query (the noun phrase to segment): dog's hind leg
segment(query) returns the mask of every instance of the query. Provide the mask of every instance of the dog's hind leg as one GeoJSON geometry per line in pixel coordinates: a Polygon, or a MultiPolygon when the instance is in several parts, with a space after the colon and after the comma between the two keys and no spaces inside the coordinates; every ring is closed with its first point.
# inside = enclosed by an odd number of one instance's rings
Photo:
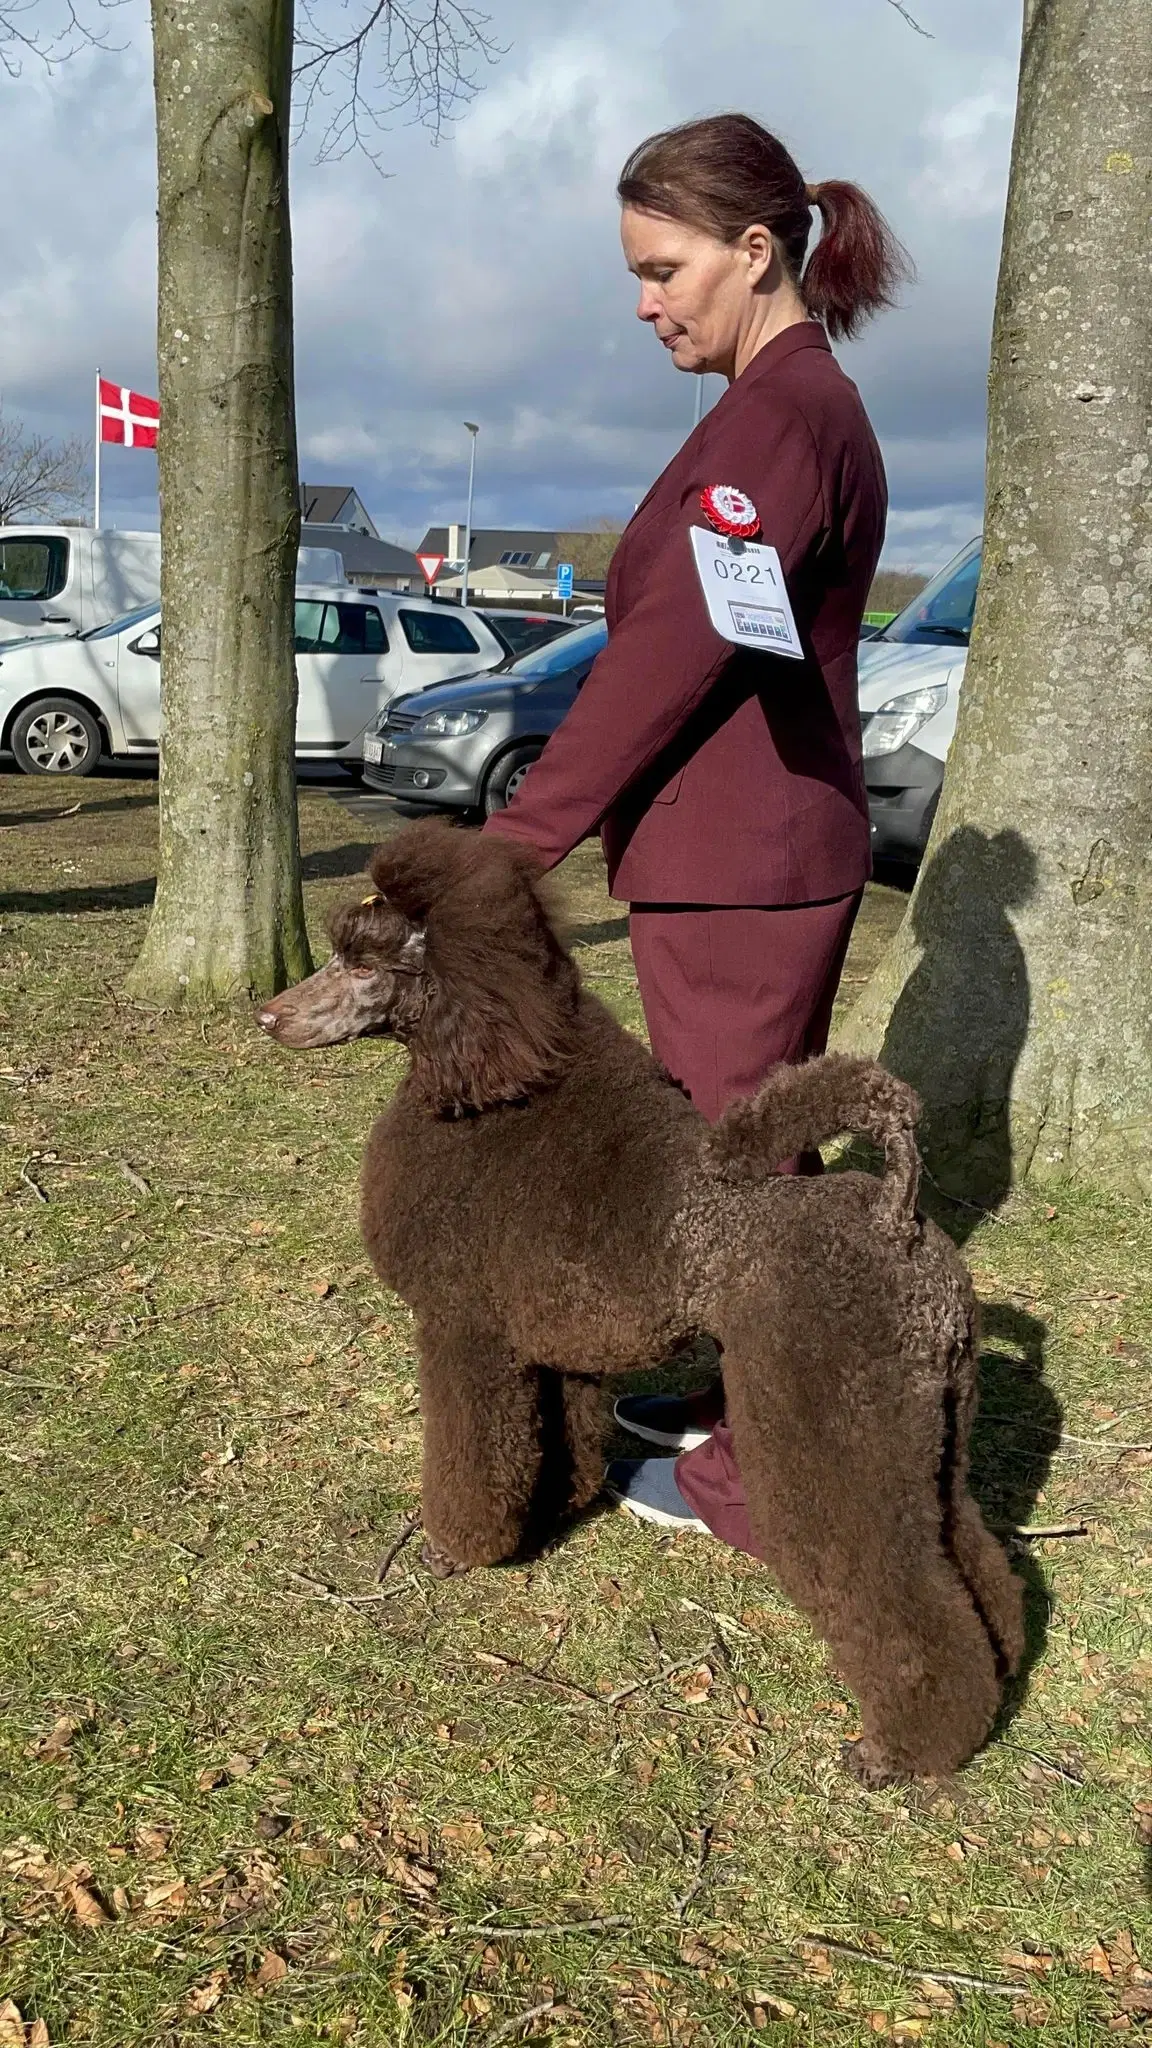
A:
{"type": "Polygon", "coordinates": [[[906,1371],[868,1408],[847,1402],[823,1359],[769,1356],[761,1333],[752,1375],[737,1346],[725,1351],[725,1379],[736,1452],[746,1485],[749,1517],[759,1553],[827,1642],[838,1672],[859,1698],[863,1734],[844,1759],[865,1783],[878,1784],[909,1776],[947,1774],[972,1757],[988,1733],[1000,1702],[1001,1667],[988,1629],[946,1544],[944,1512],[937,1485],[943,1423],[933,1402],[915,1394],[906,1371]]]}
{"type": "Polygon", "coordinates": [[[493,1332],[464,1326],[422,1332],[420,1375],[424,1439],[421,1513],[426,1534],[425,1562],[441,1575],[508,1559],[520,1550],[539,1483],[542,1454],[539,1375],[517,1366],[506,1341],[493,1332]]]}
{"type": "Polygon", "coordinates": [[[954,1489],[951,1544],[960,1570],[983,1617],[998,1653],[1003,1676],[1012,1676],[1019,1667],[1025,1647],[1024,1585],[1013,1569],[1003,1546],[985,1525],[977,1505],[962,1482],[954,1489]]]}
{"type": "Polygon", "coordinates": [[[598,1494],[603,1484],[605,1427],[602,1382],[595,1378],[566,1373],[562,1377],[568,1493],[566,1505],[569,1512],[577,1512],[587,1506],[598,1494]]]}

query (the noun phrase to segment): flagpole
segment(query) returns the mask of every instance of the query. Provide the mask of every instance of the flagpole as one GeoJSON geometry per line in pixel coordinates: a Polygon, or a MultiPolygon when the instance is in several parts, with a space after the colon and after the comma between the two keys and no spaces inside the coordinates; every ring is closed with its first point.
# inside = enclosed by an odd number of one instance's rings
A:
{"type": "Polygon", "coordinates": [[[94,504],[94,530],[99,530],[101,507],[101,424],[100,401],[100,372],[97,367],[96,374],[95,401],[95,426],[94,459],[95,481],[94,504]]]}

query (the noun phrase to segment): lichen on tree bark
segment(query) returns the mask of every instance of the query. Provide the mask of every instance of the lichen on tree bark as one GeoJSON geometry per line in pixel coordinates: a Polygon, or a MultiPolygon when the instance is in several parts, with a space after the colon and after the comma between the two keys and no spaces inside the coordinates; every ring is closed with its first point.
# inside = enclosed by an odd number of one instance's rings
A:
{"type": "Polygon", "coordinates": [[[874,1052],[923,1091],[925,1156],[944,1187],[971,1200],[994,1203],[1016,1179],[1075,1176],[1126,1191],[1152,1187],[1152,11],[1146,0],[1031,0],[1026,12],[1018,107],[992,351],[984,562],[973,638],[939,814],[907,916],[887,955],[836,1039],[840,1046],[874,1052]]]}
{"type": "Polygon", "coordinates": [[[287,186],[292,34],[292,0],[152,0],[159,178],[158,344],[162,419],[159,450],[162,552],[162,709],[159,886],[143,950],[128,980],[131,993],[169,1004],[269,994],[310,970],[300,880],[294,765],[296,701],[292,606],[299,530],[293,375],[291,256],[287,186]]]}

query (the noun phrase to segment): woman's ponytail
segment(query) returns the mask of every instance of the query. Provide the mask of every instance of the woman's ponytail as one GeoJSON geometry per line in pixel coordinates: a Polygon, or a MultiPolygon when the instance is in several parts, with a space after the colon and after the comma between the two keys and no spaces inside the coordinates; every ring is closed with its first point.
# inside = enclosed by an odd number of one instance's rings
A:
{"type": "Polygon", "coordinates": [[[807,188],[808,203],[819,211],[824,226],[820,239],[802,273],[801,290],[807,309],[824,324],[832,339],[852,338],[869,317],[893,304],[898,286],[912,274],[911,262],[873,201],[855,184],[831,179],[807,188]]]}
{"type": "Polygon", "coordinates": [[[748,115],[725,114],[687,123],[649,138],[630,155],[617,186],[622,204],[696,225],[726,242],[734,242],[755,222],[769,228],[810,313],[837,339],[854,335],[871,315],[893,303],[900,282],[912,275],[912,264],[874,203],[856,185],[834,180],[808,187],[786,146],[748,115]],[[822,213],[823,235],[805,266],[814,206],[822,213]]]}

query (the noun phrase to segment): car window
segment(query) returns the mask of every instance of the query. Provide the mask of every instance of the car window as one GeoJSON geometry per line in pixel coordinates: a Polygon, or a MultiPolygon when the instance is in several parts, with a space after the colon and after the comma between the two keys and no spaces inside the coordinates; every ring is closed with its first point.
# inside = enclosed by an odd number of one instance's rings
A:
{"type": "Polygon", "coordinates": [[[562,619],[524,619],[498,614],[494,616],[485,614],[486,621],[514,656],[520,656],[539,646],[561,637],[570,629],[562,619]]]}
{"type": "Polygon", "coordinates": [[[446,608],[424,611],[400,608],[399,617],[408,645],[414,652],[436,654],[480,653],[479,645],[466,623],[446,608]]]}
{"type": "Polygon", "coordinates": [[[360,655],[384,654],[389,649],[381,612],[372,606],[297,599],[295,610],[295,652],[300,653],[322,653],[360,655]]]}
{"type": "Polygon", "coordinates": [[[88,642],[116,636],[131,630],[147,621],[155,621],[159,625],[159,609],[153,602],[87,631],[78,637],[88,642]]]}
{"type": "Polygon", "coordinates": [[[11,538],[0,541],[0,599],[12,601],[46,601],[57,595],[67,582],[70,544],[64,536],[46,536],[37,538],[11,538]]]}
{"type": "Polygon", "coordinates": [[[541,681],[561,676],[572,670],[588,667],[607,642],[607,627],[602,619],[583,627],[576,628],[546,646],[533,649],[511,664],[505,673],[526,681],[541,681]]]}
{"type": "Polygon", "coordinates": [[[321,601],[296,599],[295,608],[295,653],[311,653],[316,651],[322,626],[325,607],[321,601]]]}
{"type": "Polygon", "coordinates": [[[884,641],[917,644],[969,644],[981,564],[982,544],[978,539],[953,559],[879,635],[884,641]]]}

